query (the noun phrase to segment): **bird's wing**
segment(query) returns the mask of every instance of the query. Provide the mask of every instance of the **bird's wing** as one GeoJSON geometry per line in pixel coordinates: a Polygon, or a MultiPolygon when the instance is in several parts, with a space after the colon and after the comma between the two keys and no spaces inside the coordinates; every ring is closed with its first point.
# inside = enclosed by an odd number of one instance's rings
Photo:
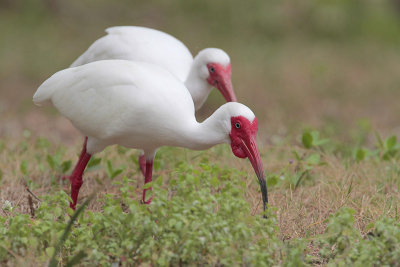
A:
{"type": "Polygon", "coordinates": [[[101,60],[116,59],[123,59],[130,60],[135,57],[135,52],[126,42],[122,41],[120,37],[115,35],[107,35],[97,40],[77,59],[72,63],[70,67],[74,67],[86,64],[92,62],[101,60]]]}
{"type": "Polygon", "coordinates": [[[160,31],[144,27],[128,26],[120,26],[106,29],[107,35],[99,39],[92,44],[87,51],[83,54],[71,65],[72,67],[82,65],[90,62],[107,59],[122,59],[134,61],[139,61],[151,63],[159,65],[165,68],[180,79],[181,81],[185,81],[193,61],[193,57],[189,50],[181,41],[170,35],[160,31]]]}
{"type": "Polygon", "coordinates": [[[164,69],[152,64],[133,62],[122,60],[100,61],[73,68],[66,69],[56,73],[42,84],[33,97],[36,104],[49,101],[81,131],[86,135],[102,139],[112,138],[132,131],[133,128],[145,125],[149,128],[169,127],[177,120],[194,118],[194,106],[190,95],[183,83],[164,69]]]}

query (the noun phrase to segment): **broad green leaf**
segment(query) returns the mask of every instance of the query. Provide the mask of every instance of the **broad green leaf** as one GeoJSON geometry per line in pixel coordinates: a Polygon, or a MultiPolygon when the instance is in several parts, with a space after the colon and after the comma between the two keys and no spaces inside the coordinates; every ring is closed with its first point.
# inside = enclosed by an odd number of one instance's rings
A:
{"type": "Polygon", "coordinates": [[[48,154],[46,158],[48,164],[49,164],[50,167],[53,171],[55,168],[55,162],[53,156],[49,155],[48,154]]]}
{"type": "Polygon", "coordinates": [[[106,165],[106,170],[108,177],[112,178],[113,172],[113,168],[112,164],[110,160],[107,160],[106,165]]]}
{"type": "Polygon", "coordinates": [[[366,155],[366,150],[362,148],[358,148],[356,151],[355,156],[355,160],[358,162],[363,161],[365,159],[366,155]]]}
{"type": "Polygon", "coordinates": [[[93,157],[89,160],[87,167],[87,169],[93,168],[97,166],[101,163],[101,158],[97,158],[93,157]]]}
{"type": "Polygon", "coordinates": [[[302,142],[305,148],[309,149],[310,148],[313,146],[313,137],[310,132],[307,131],[303,133],[302,138],[302,142]]]}
{"type": "Polygon", "coordinates": [[[394,135],[386,139],[385,144],[386,149],[390,150],[390,149],[394,148],[397,142],[397,136],[394,135]]]}
{"type": "Polygon", "coordinates": [[[124,169],[120,168],[121,169],[118,169],[114,171],[113,172],[110,178],[113,179],[117,176],[122,173],[124,169]]]}
{"type": "Polygon", "coordinates": [[[385,160],[389,160],[394,157],[397,153],[397,150],[387,150],[387,152],[386,150],[382,156],[382,159],[385,160]]]}
{"type": "Polygon", "coordinates": [[[312,138],[312,146],[320,146],[329,142],[331,140],[327,139],[320,139],[320,133],[317,131],[313,131],[311,132],[312,138]]]}

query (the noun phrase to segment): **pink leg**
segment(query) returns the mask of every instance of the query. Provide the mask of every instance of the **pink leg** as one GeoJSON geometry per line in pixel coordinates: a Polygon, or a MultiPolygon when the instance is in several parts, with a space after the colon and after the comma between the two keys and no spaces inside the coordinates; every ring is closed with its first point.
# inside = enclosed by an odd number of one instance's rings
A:
{"type": "MultiPolygon", "coordinates": [[[[146,167],[145,184],[146,184],[152,181],[152,174],[153,164],[153,160],[147,160],[146,163],[146,167]]],[[[143,190],[142,199],[143,203],[148,204],[150,204],[153,198],[153,195],[151,198],[146,201],[146,191],[148,191],[148,190],[152,191],[152,189],[151,187],[143,190]]]]}
{"type": "MultiPolygon", "coordinates": [[[[86,136],[85,138],[82,150],[78,160],[74,168],[74,169],[73,173],[78,166],[82,159],[86,153],[86,149],[87,141],[88,138],[86,136]]],[[[62,180],[66,180],[68,179],[72,184],[72,174],[70,175],[66,175],[61,178],[62,180]]]]}
{"type": "Polygon", "coordinates": [[[74,211],[76,206],[79,192],[80,188],[83,183],[82,175],[91,157],[91,155],[86,152],[87,137],[86,137],[80,157],[69,179],[71,182],[71,195],[72,203],[71,201],[70,206],[74,211]]]}
{"type": "Polygon", "coordinates": [[[146,176],[146,159],[144,154],[140,155],[138,160],[140,167],[141,173],[142,171],[143,176],[146,176]]]}

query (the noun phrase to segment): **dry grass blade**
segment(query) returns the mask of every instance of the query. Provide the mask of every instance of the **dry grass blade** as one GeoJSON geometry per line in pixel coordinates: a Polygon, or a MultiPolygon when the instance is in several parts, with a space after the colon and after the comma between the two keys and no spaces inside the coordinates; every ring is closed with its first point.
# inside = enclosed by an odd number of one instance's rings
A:
{"type": "Polygon", "coordinates": [[[28,192],[29,193],[37,200],[41,202],[42,200],[38,197],[30,190],[28,186],[25,186],[25,187],[28,192]]]}
{"type": "Polygon", "coordinates": [[[33,201],[31,195],[28,195],[28,203],[29,205],[31,218],[34,218],[35,216],[35,210],[33,205],[33,201]]]}

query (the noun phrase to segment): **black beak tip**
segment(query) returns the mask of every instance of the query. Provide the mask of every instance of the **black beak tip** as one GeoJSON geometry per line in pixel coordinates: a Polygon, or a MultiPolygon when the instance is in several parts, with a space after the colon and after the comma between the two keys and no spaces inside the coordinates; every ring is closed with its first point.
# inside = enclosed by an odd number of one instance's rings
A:
{"type": "Polygon", "coordinates": [[[260,185],[263,201],[263,209],[264,213],[263,218],[267,219],[267,215],[265,215],[265,211],[267,210],[268,198],[268,193],[265,179],[259,179],[260,185]]]}
{"type": "Polygon", "coordinates": [[[267,209],[268,199],[266,203],[265,201],[263,204],[263,212],[264,210],[263,218],[265,219],[269,218],[268,217],[265,213],[267,209]]]}

